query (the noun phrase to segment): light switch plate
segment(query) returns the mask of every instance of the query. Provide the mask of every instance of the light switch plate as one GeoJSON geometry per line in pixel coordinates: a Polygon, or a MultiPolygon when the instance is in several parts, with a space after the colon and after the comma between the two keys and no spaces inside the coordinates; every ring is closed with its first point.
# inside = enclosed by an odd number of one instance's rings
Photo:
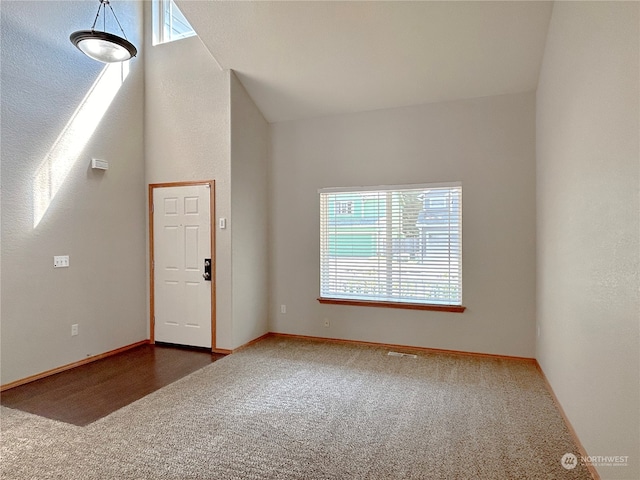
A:
{"type": "Polygon", "coordinates": [[[54,256],[54,268],[64,268],[69,267],[69,258],[68,254],[63,256],[54,256]]]}

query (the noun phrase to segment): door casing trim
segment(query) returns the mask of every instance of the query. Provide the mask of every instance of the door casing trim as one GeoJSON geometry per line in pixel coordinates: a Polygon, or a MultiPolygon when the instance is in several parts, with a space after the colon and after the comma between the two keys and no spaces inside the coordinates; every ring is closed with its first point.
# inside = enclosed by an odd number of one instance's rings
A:
{"type": "Polygon", "coordinates": [[[150,290],[150,343],[155,344],[155,294],[154,263],[154,230],[153,193],[156,188],[176,187],[206,185],[210,186],[210,232],[212,272],[211,291],[211,352],[217,351],[216,343],[216,250],[214,220],[215,218],[215,180],[205,180],[203,181],[192,181],[148,184],[148,191],[149,233],[149,268],[150,290]]]}

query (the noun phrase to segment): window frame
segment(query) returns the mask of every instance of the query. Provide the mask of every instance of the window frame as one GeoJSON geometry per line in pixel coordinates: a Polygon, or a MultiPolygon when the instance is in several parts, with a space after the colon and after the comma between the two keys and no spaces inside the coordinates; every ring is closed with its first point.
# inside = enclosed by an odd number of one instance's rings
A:
{"type": "MultiPolygon", "coordinates": [[[[155,46],[176,41],[198,35],[173,0],[152,0],[152,45],[155,46]],[[172,12],[174,7],[187,23],[191,30],[178,34],[167,33],[167,9],[172,12]]],[[[169,19],[169,29],[172,24],[171,19],[169,19]]],[[[170,16],[174,16],[172,13],[170,16]]]]}
{"type": "MultiPolygon", "coordinates": [[[[462,313],[467,309],[462,303],[462,182],[457,182],[402,185],[391,185],[360,187],[342,187],[322,188],[318,190],[320,201],[320,274],[319,280],[320,294],[316,301],[322,304],[380,307],[462,313]],[[459,291],[459,297],[449,303],[429,302],[427,298],[423,301],[410,302],[406,298],[395,300],[389,297],[372,299],[351,294],[344,297],[323,295],[323,271],[328,266],[324,263],[324,256],[328,254],[330,241],[329,236],[325,231],[329,222],[329,195],[334,194],[351,194],[359,192],[363,192],[363,198],[369,194],[379,199],[382,192],[397,194],[407,191],[438,189],[447,189],[451,189],[446,195],[451,195],[455,190],[459,202],[456,223],[458,226],[456,231],[452,229],[451,213],[449,213],[447,227],[447,236],[458,235],[458,250],[459,265],[457,271],[459,278],[456,287],[459,291]],[[455,300],[459,299],[459,303],[455,300]]],[[[385,241],[393,241],[396,237],[388,233],[391,227],[385,227],[388,236],[385,241]]],[[[423,202],[423,212],[427,201],[430,205],[436,198],[430,198],[423,202]]],[[[450,253],[446,260],[451,265],[451,258],[450,253]]],[[[342,201],[333,197],[330,201],[337,202],[342,201]]],[[[393,260],[387,260],[388,264],[393,264],[393,260]]],[[[385,286],[385,281],[378,286],[385,286]]],[[[398,222],[397,218],[391,222],[398,222]]],[[[381,227],[376,232],[382,231],[381,227]]],[[[336,217],[338,212],[334,210],[336,217]]],[[[339,277],[330,278],[334,280],[339,277]]]]}

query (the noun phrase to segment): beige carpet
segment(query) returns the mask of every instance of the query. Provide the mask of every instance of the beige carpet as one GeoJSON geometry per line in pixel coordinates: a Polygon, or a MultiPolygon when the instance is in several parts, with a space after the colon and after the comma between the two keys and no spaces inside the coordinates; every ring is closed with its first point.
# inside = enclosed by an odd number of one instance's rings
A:
{"type": "Polygon", "coordinates": [[[534,365],[526,362],[421,353],[416,359],[386,356],[386,349],[276,338],[268,339],[206,367],[86,427],[73,426],[7,408],[1,408],[1,479],[408,479],[590,479],[584,466],[566,471],[559,462],[564,453],[579,454],[534,365]]]}

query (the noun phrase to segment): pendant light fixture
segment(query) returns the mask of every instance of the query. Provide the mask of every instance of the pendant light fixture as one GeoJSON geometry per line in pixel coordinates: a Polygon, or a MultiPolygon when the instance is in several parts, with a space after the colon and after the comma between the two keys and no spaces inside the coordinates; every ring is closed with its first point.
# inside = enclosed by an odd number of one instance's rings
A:
{"type": "Polygon", "coordinates": [[[127,40],[123,29],[114,12],[109,0],[99,0],[100,4],[92,26],[90,30],[82,30],[74,32],[70,35],[70,39],[73,44],[86,55],[95,60],[105,63],[114,63],[128,60],[137,55],[137,50],[135,46],[127,40]],[[109,7],[121,31],[124,38],[106,32],[106,24],[107,6],[109,7]],[[100,15],[101,9],[103,14],[103,31],[96,31],[95,27],[100,15]]]}

